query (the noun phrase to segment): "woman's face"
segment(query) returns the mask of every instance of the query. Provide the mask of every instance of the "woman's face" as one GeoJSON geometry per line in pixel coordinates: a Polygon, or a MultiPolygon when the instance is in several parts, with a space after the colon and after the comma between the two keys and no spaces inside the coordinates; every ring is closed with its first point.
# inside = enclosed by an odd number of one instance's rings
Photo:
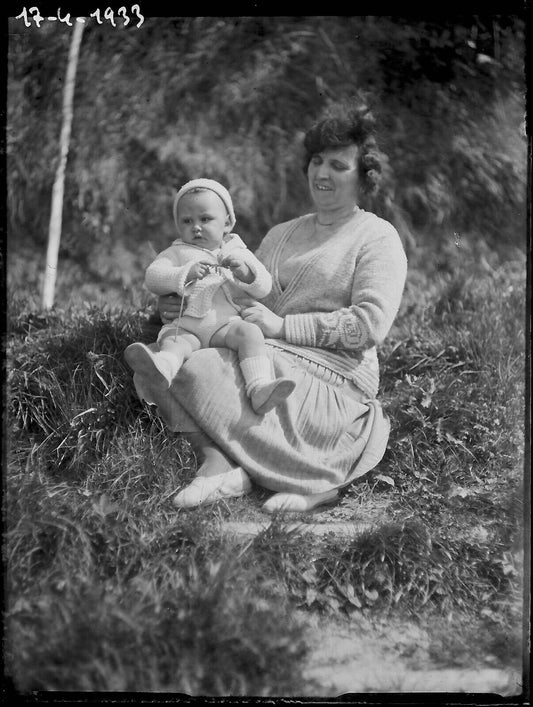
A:
{"type": "Polygon", "coordinates": [[[354,206],[358,198],[359,185],[358,162],[358,148],[355,144],[345,147],[328,149],[316,154],[312,157],[307,170],[309,188],[312,200],[318,209],[328,210],[354,206]]]}

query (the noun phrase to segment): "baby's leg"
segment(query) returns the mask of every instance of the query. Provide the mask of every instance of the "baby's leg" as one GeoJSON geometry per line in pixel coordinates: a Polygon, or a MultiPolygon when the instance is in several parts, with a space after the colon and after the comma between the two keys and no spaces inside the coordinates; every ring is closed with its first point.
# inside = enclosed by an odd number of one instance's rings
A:
{"type": "Polygon", "coordinates": [[[183,363],[193,352],[201,348],[198,338],[192,334],[186,333],[177,334],[169,332],[159,340],[160,351],[154,352],[142,343],[138,342],[128,346],[125,352],[125,358],[127,362],[135,372],[147,377],[151,380],[152,385],[168,388],[183,363]]]}
{"type": "Polygon", "coordinates": [[[295,385],[294,381],[284,378],[275,379],[270,358],[268,356],[262,332],[258,326],[252,323],[241,320],[235,320],[214,335],[210,343],[211,346],[216,346],[216,341],[223,337],[225,346],[237,352],[240,362],[240,366],[246,385],[246,392],[250,399],[251,405],[256,413],[263,414],[272,409],[288,396],[294,389],[295,385]]]}
{"type": "Polygon", "coordinates": [[[267,356],[266,348],[263,334],[260,328],[255,324],[238,319],[230,322],[216,332],[212,337],[209,343],[210,347],[215,347],[219,346],[229,348],[237,352],[240,360],[252,357],[267,356]]]}
{"type": "Polygon", "coordinates": [[[161,351],[173,357],[178,366],[178,371],[185,360],[189,358],[191,354],[201,348],[201,344],[197,336],[188,332],[181,332],[176,335],[170,333],[159,340],[159,343],[161,351]]]}

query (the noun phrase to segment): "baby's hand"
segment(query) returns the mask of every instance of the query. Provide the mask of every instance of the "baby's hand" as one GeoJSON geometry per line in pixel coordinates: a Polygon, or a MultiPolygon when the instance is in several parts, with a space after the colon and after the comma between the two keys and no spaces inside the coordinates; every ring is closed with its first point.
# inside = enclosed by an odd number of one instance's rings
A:
{"type": "Polygon", "coordinates": [[[201,261],[193,264],[189,271],[188,277],[189,281],[194,280],[203,279],[210,271],[210,263],[201,261]]]}
{"type": "Polygon", "coordinates": [[[248,284],[252,282],[254,278],[252,270],[245,262],[243,258],[241,258],[237,255],[228,255],[222,260],[221,265],[230,269],[235,277],[248,284]]]}

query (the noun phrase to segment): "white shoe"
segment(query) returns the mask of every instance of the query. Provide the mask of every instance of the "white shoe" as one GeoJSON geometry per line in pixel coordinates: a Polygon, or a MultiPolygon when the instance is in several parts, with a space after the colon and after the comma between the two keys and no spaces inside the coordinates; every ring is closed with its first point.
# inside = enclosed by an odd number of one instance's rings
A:
{"type": "Polygon", "coordinates": [[[296,385],[294,381],[284,378],[280,378],[268,383],[257,385],[252,391],[250,397],[252,407],[257,414],[262,415],[271,410],[290,395],[293,391],[296,385]]]}
{"type": "Polygon", "coordinates": [[[163,386],[169,387],[176,372],[172,370],[171,364],[161,352],[152,352],[149,347],[137,341],[125,348],[124,357],[129,366],[137,373],[149,379],[156,387],[163,386]]]}
{"type": "Polygon", "coordinates": [[[177,494],[174,498],[173,503],[179,507],[195,507],[201,505],[213,503],[224,498],[239,497],[250,492],[252,488],[252,484],[249,477],[242,468],[238,467],[230,471],[212,476],[206,477],[201,476],[194,479],[191,484],[177,494]]]}
{"type": "Polygon", "coordinates": [[[337,488],[323,493],[305,495],[293,493],[279,493],[275,494],[263,504],[262,509],[266,512],[271,514],[279,512],[288,513],[301,513],[308,512],[321,505],[330,504],[335,503],[338,499],[338,493],[337,488]]]}

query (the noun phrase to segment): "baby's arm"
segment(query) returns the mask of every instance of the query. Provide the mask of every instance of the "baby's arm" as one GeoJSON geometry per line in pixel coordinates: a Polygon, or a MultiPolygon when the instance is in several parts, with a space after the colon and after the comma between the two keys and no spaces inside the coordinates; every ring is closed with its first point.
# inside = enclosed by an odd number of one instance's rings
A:
{"type": "Polygon", "coordinates": [[[181,295],[185,294],[185,285],[192,280],[203,278],[209,271],[205,263],[201,262],[190,261],[185,263],[181,262],[175,248],[171,247],[159,254],[147,269],[145,275],[145,286],[153,293],[159,295],[165,295],[176,292],[181,295]]]}
{"type": "Polygon", "coordinates": [[[221,261],[221,266],[228,268],[231,270],[234,276],[240,283],[247,284],[251,284],[254,280],[254,274],[243,258],[235,254],[230,254],[221,261]]]}
{"type": "Polygon", "coordinates": [[[270,292],[272,285],[272,278],[266,269],[250,250],[243,248],[236,248],[223,258],[221,265],[230,269],[234,276],[234,282],[245,292],[255,298],[260,299],[264,297],[270,292]]]}

